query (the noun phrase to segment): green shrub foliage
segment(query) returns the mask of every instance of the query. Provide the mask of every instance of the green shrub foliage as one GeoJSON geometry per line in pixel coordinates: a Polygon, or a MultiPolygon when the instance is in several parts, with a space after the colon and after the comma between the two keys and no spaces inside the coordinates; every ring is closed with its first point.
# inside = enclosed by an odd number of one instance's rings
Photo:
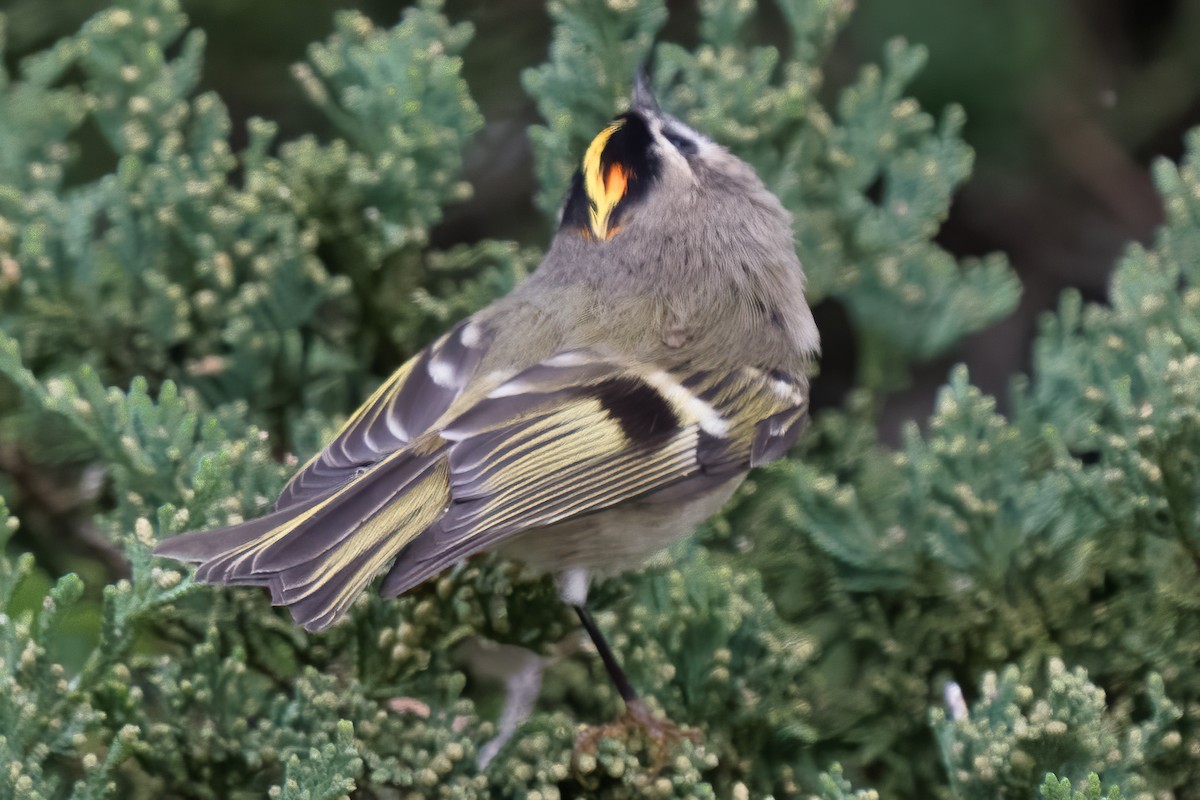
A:
{"type": "MultiPolygon", "coordinates": [[[[877,401],[917,361],[942,352],[1012,309],[1019,286],[1001,257],[959,263],[932,239],[972,161],[955,108],[934,119],[903,93],[925,58],[921,49],[898,41],[823,107],[821,62],[851,10],[848,0],[778,0],[770,13],[784,25],[780,48],[750,41],[753,2],[701,0],[697,47],[659,43],[651,67],[664,106],[749,159],[792,211],[813,297],[847,308],[862,349],[860,387],[842,408],[821,412],[795,456],[753,476],[729,509],[694,541],[595,592],[599,619],[636,682],[661,712],[700,734],[661,752],[639,735],[587,734],[617,715],[620,705],[547,579],[491,557],[460,565],[399,601],[365,596],[346,623],[320,636],[300,631],[257,590],[198,587],[180,566],[148,555],[159,537],[262,513],[292,470],[388,371],[453,321],[511,288],[537,263],[537,251],[498,240],[433,249],[429,229],[471,189],[461,179],[464,147],[483,121],[460,71],[471,26],[449,22],[435,1],[409,9],[392,29],[344,11],[293,74],[337,134],[278,142],[275,124],[257,118],[237,137],[220,97],[198,91],[205,41],[172,0],[125,0],[0,78],[0,447],[7,465],[50,475],[73,491],[91,542],[114,566],[51,576],[54,520],[26,525],[0,510],[0,798],[698,798],[1043,797],[1057,800],[1184,797],[1200,780],[1200,134],[1182,165],[1159,164],[1156,173],[1170,219],[1152,247],[1132,247],[1115,272],[1109,306],[1088,306],[1069,293],[1038,335],[1030,378],[1014,384],[1007,418],[956,369],[925,426],[911,426],[895,450],[875,440],[877,401]],[[527,648],[546,657],[546,679],[536,710],[484,770],[476,758],[495,731],[504,687],[476,670],[480,642],[527,648]]],[[[620,106],[668,16],[663,0],[555,0],[549,60],[523,79],[545,122],[531,129],[541,210],[551,215],[584,144],[620,106]]]]}

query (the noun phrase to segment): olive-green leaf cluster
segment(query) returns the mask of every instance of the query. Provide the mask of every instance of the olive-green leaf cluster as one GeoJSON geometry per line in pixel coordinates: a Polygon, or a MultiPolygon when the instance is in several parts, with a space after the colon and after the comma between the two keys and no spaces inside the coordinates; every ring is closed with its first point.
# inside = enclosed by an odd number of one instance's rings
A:
{"type": "Polygon", "coordinates": [[[710,536],[711,543],[758,567],[767,593],[783,616],[817,637],[806,690],[815,710],[812,725],[859,752],[871,752],[903,793],[951,775],[965,797],[1009,796],[1013,783],[982,789],[998,759],[1020,776],[1016,744],[996,728],[973,728],[975,758],[939,765],[921,756],[930,746],[919,710],[940,704],[945,681],[973,688],[985,673],[1015,662],[1033,692],[1042,691],[1040,672],[1052,658],[1086,674],[1104,696],[1061,739],[1031,735],[1019,748],[1029,764],[1077,783],[1093,772],[1134,796],[1150,796],[1200,784],[1200,685],[1194,665],[1200,657],[1196,486],[1199,297],[1194,272],[1200,179],[1200,136],[1193,133],[1182,165],[1159,164],[1155,173],[1170,217],[1151,248],[1132,244],[1113,276],[1111,305],[1086,305],[1072,292],[1043,321],[1029,377],[1013,383],[1009,417],[955,369],[925,428],[910,425],[898,450],[878,445],[866,399],[818,418],[798,457],[759,473],[710,536]],[[1138,729],[1136,755],[1103,746],[1106,737],[1138,729]]]}
{"type": "MultiPolygon", "coordinates": [[[[1182,712],[1164,696],[1162,679],[1153,673],[1145,690],[1154,712],[1142,724],[1131,723],[1128,708],[1106,708],[1106,692],[1090,682],[1082,667],[1068,672],[1061,660],[1052,657],[1048,663],[1041,696],[1037,695],[1016,666],[1010,666],[1001,673],[987,672],[981,681],[979,700],[955,719],[939,708],[930,713],[954,791],[961,796],[998,797],[1024,792],[1041,775],[1053,776],[1054,772],[1076,772],[1084,763],[1102,769],[1112,788],[1112,796],[1121,797],[1121,788],[1111,782],[1112,777],[1118,778],[1129,793],[1146,793],[1151,789],[1140,775],[1149,753],[1164,747],[1179,747],[1182,738],[1174,727],[1182,712]]],[[[1095,771],[1076,777],[1099,797],[1100,780],[1095,771]]],[[[1056,790],[1065,780],[1069,790],[1071,779],[1055,777],[1042,786],[1043,791],[1056,790]]]]}
{"type": "Polygon", "coordinates": [[[172,0],[133,0],[94,17],[78,34],[23,62],[17,75],[1,77],[0,151],[21,157],[0,171],[1,330],[19,341],[24,362],[44,375],[87,363],[118,386],[140,376],[195,386],[211,406],[241,400],[273,416],[272,426],[287,431],[298,408],[341,412],[366,390],[373,355],[404,356],[454,316],[485,302],[523,276],[533,256],[500,241],[438,253],[422,249],[443,206],[470,193],[460,178],[463,145],[482,121],[460,75],[460,53],[470,36],[469,25],[451,25],[431,6],[411,10],[401,25],[384,31],[353,12],[339,14],[328,42],[314,45],[295,73],[311,98],[342,135],[326,143],[309,136],[279,144],[273,122],[251,119],[243,152],[232,152],[230,114],[217,95],[198,92],[204,41],[172,0]],[[83,142],[96,149],[89,160],[108,161],[111,171],[90,182],[66,184],[65,171],[83,142]],[[101,141],[84,136],[93,124],[101,141]]]}

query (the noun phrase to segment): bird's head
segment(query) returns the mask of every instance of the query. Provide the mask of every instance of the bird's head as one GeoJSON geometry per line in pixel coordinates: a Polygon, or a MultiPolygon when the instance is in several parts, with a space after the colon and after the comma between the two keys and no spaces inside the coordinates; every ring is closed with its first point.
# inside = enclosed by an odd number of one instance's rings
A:
{"type": "Polygon", "coordinates": [[[629,109],[612,120],[591,142],[584,154],[563,207],[560,234],[574,235],[596,243],[614,242],[636,232],[658,235],[671,233],[671,229],[753,224],[764,213],[785,223],[777,228],[790,244],[791,232],[786,213],[765,188],[750,166],[707,137],[661,109],[643,72],[635,83],[629,109]]]}
{"type": "MultiPolygon", "coordinates": [[[[809,354],[816,351],[818,336],[804,293],[804,273],[796,252],[791,216],[747,162],[660,108],[643,75],[636,83],[628,110],[603,128],[587,146],[563,208],[560,227],[531,285],[537,288],[585,283],[596,292],[586,300],[603,308],[585,307],[585,314],[600,314],[606,329],[651,330],[658,324],[690,329],[695,340],[725,338],[752,349],[770,339],[791,352],[809,354]],[[651,309],[626,301],[631,297],[649,300],[651,309]],[[619,314],[627,305],[638,312],[625,319],[619,314]]],[[[579,298],[574,293],[554,297],[579,298]]]]}

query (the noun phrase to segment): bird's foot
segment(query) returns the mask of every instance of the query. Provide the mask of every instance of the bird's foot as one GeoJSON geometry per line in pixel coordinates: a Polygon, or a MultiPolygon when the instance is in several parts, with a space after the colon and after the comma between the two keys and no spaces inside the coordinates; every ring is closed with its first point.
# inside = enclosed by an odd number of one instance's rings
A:
{"type": "Polygon", "coordinates": [[[702,744],[703,738],[699,729],[682,727],[667,718],[655,715],[640,698],[626,703],[625,710],[621,717],[613,722],[585,727],[577,734],[575,745],[576,753],[596,754],[602,739],[615,739],[627,743],[639,735],[644,739],[646,748],[651,761],[651,768],[657,772],[666,765],[668,755],[685,740],[697,745],[702,744]]]}
{"type": "Polygon", "coordinates": [[[681,727],[668,718],[656,715],[639,699],[626,704],[622,720],[627,727],[640,729],[650,740],[666,745],[675,745],[685,740],[699,745],[703,738],[699,729],[681,727]]]}

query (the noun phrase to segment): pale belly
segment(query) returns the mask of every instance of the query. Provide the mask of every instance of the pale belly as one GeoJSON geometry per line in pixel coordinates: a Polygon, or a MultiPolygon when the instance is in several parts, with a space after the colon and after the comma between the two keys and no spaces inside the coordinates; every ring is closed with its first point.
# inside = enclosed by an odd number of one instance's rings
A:
{"type": "Polygon", "coordinates": [[[601,573],[613,573],[637,567],[651,556],[691,533],[703,522],[722,508],[745,477],[745,473],[734,476],[717,486],[681,499],[658,501],[652,496],[644,500],[626,502],[616,507],[575,519],[522,533],[505,543],[500,550],[504,556],[524,561],[541,570],[556,572],[580,568],[601,573]]]}

